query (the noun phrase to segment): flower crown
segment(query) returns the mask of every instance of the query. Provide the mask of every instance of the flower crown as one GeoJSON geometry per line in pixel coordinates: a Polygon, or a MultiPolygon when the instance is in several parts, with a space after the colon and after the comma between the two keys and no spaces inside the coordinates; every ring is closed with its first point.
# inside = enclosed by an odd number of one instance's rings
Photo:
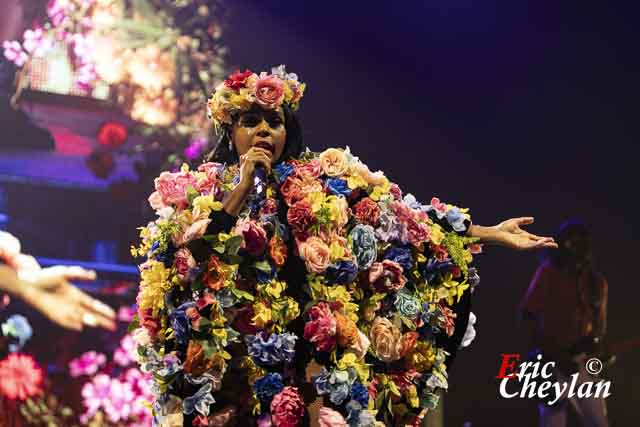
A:
{"type": "Polygon", "coordinates": [[[242,72],[238,70],[230,75],[225,81],[218,86],[207,102],[207,115],[214,123],[216,129],[231,124],[238,114],[249,110],[253,104],[257,104],[266,109],[274,110],[285,104],[294,111],[298,109],[300,100],[304,92],[306,85],[298,81],[298,76],[293,73],[287,73],[284,65],[272,68],[271,74],[262,71],[259,75],[249,70],[242,72]]]}

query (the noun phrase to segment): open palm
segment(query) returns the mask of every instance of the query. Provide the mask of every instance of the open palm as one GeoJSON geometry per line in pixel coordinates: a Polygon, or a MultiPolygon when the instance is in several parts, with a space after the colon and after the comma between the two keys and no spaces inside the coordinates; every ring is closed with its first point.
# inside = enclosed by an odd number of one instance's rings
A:
{"type": "Polygon", "coordinates": [[[504,246],[519,250],[529,250],[541,248],[557,248],[557,244],[552,237],[545,237],[536,235],[523,230],[521,226],[532,224],[534,221],[533,217],[520,217],[508,219],[495,226],[498,242],[504,246]]]}

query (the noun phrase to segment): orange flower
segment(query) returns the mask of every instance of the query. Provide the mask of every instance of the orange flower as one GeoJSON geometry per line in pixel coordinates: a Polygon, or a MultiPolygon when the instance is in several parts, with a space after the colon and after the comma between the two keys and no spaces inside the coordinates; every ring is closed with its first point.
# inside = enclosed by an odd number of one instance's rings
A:
{"type": "Polygon", "coordinates": [[[412,332],[408,332],[404,334],[402,339],[401,344],[400,354],[403,356],[413,350],[416,346],[419,335],[417,332],[413,331],[412,332]]]}
{"type": "Polygon", "coordinates": [[[269,241],[269,253],[277,267],[283,266],[286,261],[287,257],[287,247],[281,237],[275,234],[269,241]]]}
{"type": "Polygon", "coordinates": [[[220,266],[219,260],[216,256],[212,256],[209,261],[207,267],[207,271],[204,277],[204,282],[206,286],[216,291],[222,289],[224,286],[225,279],[225,275],[220,266]]]}
{"type": "Polygon", "coordinates": [[[184,367],[184,371],[195,376],[199,376],[215,367],[216,363],[214,360],[205,358],[204,352],[201,345],[195,341],[189,341],[184,367]]]}
{"type": "Polygon", "coordinates": [[[336,319],[337,325],[337,332],[338,344],[344,347],[351,347],[357,342],[358,338],[358,329],[355,323],[350,319],[346,316],[338,312],[333,314],[336,319]]]}

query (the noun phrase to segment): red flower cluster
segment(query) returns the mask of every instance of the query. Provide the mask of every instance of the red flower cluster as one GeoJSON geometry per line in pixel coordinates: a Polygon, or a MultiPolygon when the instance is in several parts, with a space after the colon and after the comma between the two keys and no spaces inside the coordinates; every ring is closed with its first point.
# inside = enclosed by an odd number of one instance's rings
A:
{"type": "Polygon", "coordinates": [[[240,70],[237,70],[229,76],[229,78],[224,81],[224,85],[236,91],[242,88],[246,87],[246,82],[247,78],[253,74],[250,70],[246,69],[244,72],[240,72],[240,70]]]}

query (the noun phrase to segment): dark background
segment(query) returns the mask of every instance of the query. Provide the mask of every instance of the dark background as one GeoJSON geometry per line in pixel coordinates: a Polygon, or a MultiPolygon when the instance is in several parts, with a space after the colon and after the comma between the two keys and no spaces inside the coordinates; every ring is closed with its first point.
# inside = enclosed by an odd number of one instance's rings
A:
{"type": "MultiPolygon", "coordinates": [[[[475,223],[490,225],[512,216],[531,215],[537,219],[530,231],[550,235],[565,218],[579,216],[592,228],[598,265],[610,283],[609,330],[612,341],[638,336],[638,314],[636,192],[639,80],[637,9],[620,2],[559,2],[489,1],[301,2],[233,0],[229,2],[225,41],[230,49],[229,64],[258,71],[283,62],[309,86],[300,113],[307,143],[314,149],[347,145],[373,169],[383,169],[390,178],[425,202],[433,196],[471,208],[475,223]]],[[[516,323],[516,307],[537,265],[538,255],[488,247],[480,258],[482,284],[474,298],[474,310],[479,317],[478,336],[472,347],[460,353],[451,373],[451,382],[445,405],[447,427],[457,427],[470,420],[474,426],[536,426],[536,408],[530,401],[500,399],[496,377],[501,353],[524,351],[526,340],[516,323]]],[[[636,367],[640,350],[624,353],[606,375],[612,380],[612,395],[608,400],[611,426],[640,426],[635,386],[640,380],[636,367]]]]}

